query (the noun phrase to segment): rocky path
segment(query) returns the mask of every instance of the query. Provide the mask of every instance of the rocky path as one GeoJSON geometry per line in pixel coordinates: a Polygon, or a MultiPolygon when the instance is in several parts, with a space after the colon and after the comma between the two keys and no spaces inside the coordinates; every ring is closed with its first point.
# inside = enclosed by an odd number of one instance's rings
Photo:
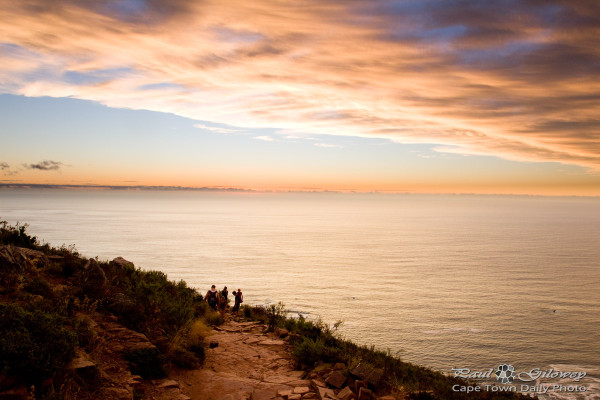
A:
{"type": "Polygon", "coordinates": [[[303,399],[320,398],[311,386],[311,381],[303,379],[305,372],[295,370],[287,342],[264,332],[264,327],[253,322],[241,322],[229,321],[207,338],[213,347],[208,349],[204,368],[199,370],[181,371],[173,378],[180,382],[181,392],[193,400],[236,400],[303,399]]]}

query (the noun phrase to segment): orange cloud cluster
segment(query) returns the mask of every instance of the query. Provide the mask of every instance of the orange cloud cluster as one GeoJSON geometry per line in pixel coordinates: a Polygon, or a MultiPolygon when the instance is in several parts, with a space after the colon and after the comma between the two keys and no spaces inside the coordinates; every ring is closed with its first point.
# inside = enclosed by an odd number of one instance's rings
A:
{"type": "Polygon", "coordinates": [[[134,0],[93,2],[88,1],[0,0],[0,91],[31,96],[70,96],[98,101],[109,106],[170,112],[190,118],[249,128],[278,127],[287,135],[323,134],[388,138],[398,142],[439,144],[439,151],[494,155],[510,159],[560,162],[600,169],[600,11],[594,2],[547,1],[449,2],[442,0],[413,1],[323,0],[292,2],[259,0],[235,1],[134,0]]]}

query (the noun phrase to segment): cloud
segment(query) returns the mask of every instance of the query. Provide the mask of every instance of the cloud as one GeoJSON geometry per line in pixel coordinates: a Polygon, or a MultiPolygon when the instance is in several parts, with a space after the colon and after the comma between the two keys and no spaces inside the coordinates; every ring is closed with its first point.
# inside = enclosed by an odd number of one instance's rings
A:
{"type": "Polygon", "coordinates": [[[49,160],[45,160],[34,164],[24,164],[25,168],[30,169],[46,171],[56,171],[60,169],[64,164],[61,162],[53,161],[49,160]]]}
{"type": "Polygon", "coordinates": [[[2,174],[6,176],[13,176],[19,173],[19,172],[20,171],[11,169],[10,165],[8,163],[4,162],[0,162],[0,171],[2,171],[2,174]]]}
{"type": "Polygon", "coordinates": [[[315,143],[314,145],[318,147],[329,148],[338,148],[342,146],[332,144],[324,143],[315,143]]]}
{"type": "Polygon", "coordinates": [[[236,129],[227,128],[212,126],[207,125],[199,123],[195,124],[194,123],[194,127],[201,129],[208,130],[212,132],[225,134],[232,133],[240,132],[240,130],[236,129]]]}
{"type": "MultiPolygon", "coordinates": [[[[295,136],[324,134],[386,138],[397,142],[438,144],[441,148],[460,148],[466,152],[526,161],[555,161],[600,169],[600,121],[597,116],[600,90],[600,52],[596,51],[600,13],[594,2],[500,0],[492,2],[463,1],[457,4],[443,0],[381,1],[356,0],[345,2],[322,0],[297,3],[250,0],[241,3],[231,0],[193,2],[158,0],[124,2],[34,1],[21,2],[0,0],[4,16],[0,20],[0,91],[31,96],[69,96],[97,101],[112,107],[137,108],[168,112],[211,123],[240,126],[244,129],[276,128],[295,136]]],[[[228,128],[202,126],[202,128],[226,134],[228,128]]]]}
{"type": "Polygon", "coordinates": [[[271,136],[266,136],[262,135],[264,136],[255,136],[254,139],[265,141],[272,142],[270,141],[274,141],[274,138],[270,137],[271,136]]]}

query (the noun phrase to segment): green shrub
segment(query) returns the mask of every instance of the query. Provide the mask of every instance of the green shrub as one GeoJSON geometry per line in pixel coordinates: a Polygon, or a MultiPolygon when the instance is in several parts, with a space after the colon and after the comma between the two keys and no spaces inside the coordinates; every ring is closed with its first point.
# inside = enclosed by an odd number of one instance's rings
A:
{"type": "Polygon", "coordinates": [[[145,348],[143,349],[135,350],[125,354],[125,358],[129,362],[131,371],[133,374],[142,376],[142,378],[147,379],[161,378],[167,376],[167,369],[165,363],[164,357],[162,356],[157,348],[145,348]]]}
{"type": "Polygon", "coordinates": [[[277,325],[282,324],[287,314],[287,312],[283,303],[281,301],[276,305],[270,305],[266,307],[266,311],[268,326],[268,330],[272,332],[277,325]]]}
{"type": "Polygon", "coordinates": [[[51,377],[67,365],[75,355],[75,338],[73,334],[64,328],[62,324],[63,320],[60,316],[40,311],[28,311],[17,305],[0,303],[0,370],[10,376],[20,376],[29,384],[37,385],[47,378],[51,377]]]}
{"type": "Polygon", "coordinates": [[[49,283],[44,279],[38,276],[34,276],[26,279],[23,286],[23,290],[27,292],[32,294],[39,295],[45,298],[52,299],[55,297],[54,293],[49,283]]]}
{"type": "Polygon", "coordinates": [[[292,353],[298,362],[305,365],[312,366],[319,361],[324,361],[323,356],[325,347],[322,339],[320,338],[314,340],[308,337],[303,337],[301,341],[295,346],[292,353]]]}

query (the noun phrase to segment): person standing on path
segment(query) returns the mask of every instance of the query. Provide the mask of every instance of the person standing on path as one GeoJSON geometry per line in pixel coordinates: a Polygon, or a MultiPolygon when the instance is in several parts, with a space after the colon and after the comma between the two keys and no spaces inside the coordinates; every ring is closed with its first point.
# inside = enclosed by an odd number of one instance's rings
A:
{"type": "Polygon", "coordinates": [[[215,285],[212,285],[210,290],[206,292],[205,298],[208,304],[212,309],[216,311],[219,305],[219,294],[217,290],[215,285]]]}
{"type": "Polygon", "coordinates": [[[221,306],[224,310],[227,307],[228,303],[228,291],[227,286],[224,286],[223,290],[221,292],[221,296],[222,302],[221,306]]]}
{"type": "Polygon", "coordinates": [[[235,303],[234,307],[232,311],[237,312],[239,311],[240,305],[243,301],[243,295],[241,289],[238,289],[237,292],[234,292],[235,299],[235,303]]]}

